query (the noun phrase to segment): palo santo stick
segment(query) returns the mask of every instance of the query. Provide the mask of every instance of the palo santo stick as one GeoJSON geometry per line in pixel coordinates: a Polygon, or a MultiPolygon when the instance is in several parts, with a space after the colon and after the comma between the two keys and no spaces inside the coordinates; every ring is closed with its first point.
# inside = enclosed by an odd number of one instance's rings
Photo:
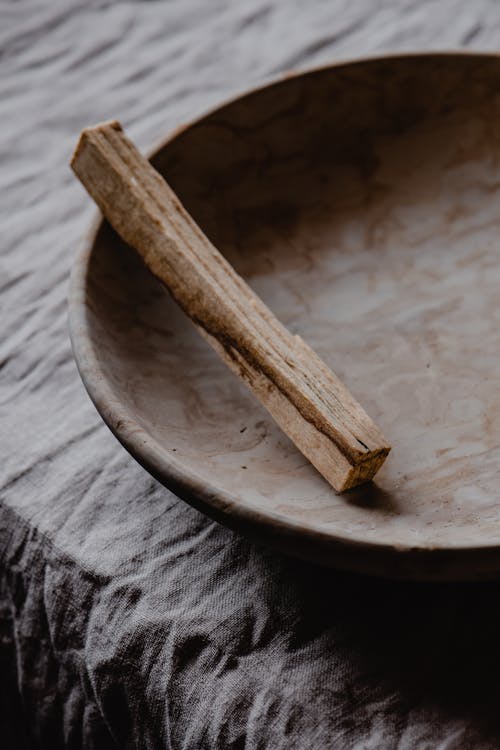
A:
{"type": "Polygon", "coordinates": [[[118,122],[108,122],[83,131],[71,162],[72,168],[119,235],[139,253],[146,265],[166,286],[175,300],[222,359],[249,387],[299,449],[337,491],[346,490],[372,478],[384,461],[390,448],[380,431],[347,389],[305,342],[284,327],[210,242],[163,179],[127,138],[118,122]]]}

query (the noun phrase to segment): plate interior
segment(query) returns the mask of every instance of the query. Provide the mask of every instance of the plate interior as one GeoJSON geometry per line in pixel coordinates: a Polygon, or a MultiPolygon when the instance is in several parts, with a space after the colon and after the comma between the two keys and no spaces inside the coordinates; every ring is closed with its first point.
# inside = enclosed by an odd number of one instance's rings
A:
{"type": "Polygon", "coordinates": [[[495,57],[451,56],[388,59],[341,66],[290,79],[231,103],[178,134],[161,148],[153,160],[211,239],[290,330],[301,335],[345,382],[392,442],[393,450],[373,484],[337,496],[198,335],[167,294],[105,224],[97,233],[85,271],[87,332],[102,377],[107,381],[124,416],[125,430],[141,429],[165,459],[164,482],[168,484],[170,468],[205,481],[208,495],[220,492],[260,514],[345,539],[396,547],[441,548],[474,547],[500,543],[500,63],[495,57]]]}

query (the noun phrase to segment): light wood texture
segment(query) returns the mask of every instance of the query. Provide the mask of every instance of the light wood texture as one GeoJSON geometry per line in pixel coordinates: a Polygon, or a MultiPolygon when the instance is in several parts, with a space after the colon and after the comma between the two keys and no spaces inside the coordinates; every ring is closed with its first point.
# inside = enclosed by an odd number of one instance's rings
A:
{"type": "Polygon", "coordinates": [[[384,461],[390,449],[382,434],[344,385],[300,337],[292,335],[277,319],[211,243],[180,203],[168,185],[125,135],[119,123],[108,122],[83,131],[72,160],[73,169],[112,225],[127,243],[137,250],[150,270],[165,284],[177,302],[224,361],[248,386],[295,444],[337,491],[349,489],[372,478],[384,461]]]}

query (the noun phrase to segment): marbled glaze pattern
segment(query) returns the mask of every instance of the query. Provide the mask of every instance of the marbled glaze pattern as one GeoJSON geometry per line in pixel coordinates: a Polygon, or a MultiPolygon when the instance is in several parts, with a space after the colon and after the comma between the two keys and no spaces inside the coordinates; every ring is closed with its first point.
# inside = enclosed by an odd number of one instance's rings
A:
{"type": "Polygon", "coordinates": [[[390,439],[394,449],[374,484],[338,497],[206,345],[166,293],[106,226],[101,228],[75,269],[71,296],[72,336],[82,375],[104,418],[123,443],[168,486],[219,519],[300,555],[348,567],[416,577],[492,576],[500,572],[500,420],[498,370],[500,355],[500,194],[500,58],[484,56],[439,55],[367,61],[328,69],[284,81],[238,100],[174,135],[155,155],[155,162],[208,235],[286,325],[312,345],[352,391],[390,439]]]}

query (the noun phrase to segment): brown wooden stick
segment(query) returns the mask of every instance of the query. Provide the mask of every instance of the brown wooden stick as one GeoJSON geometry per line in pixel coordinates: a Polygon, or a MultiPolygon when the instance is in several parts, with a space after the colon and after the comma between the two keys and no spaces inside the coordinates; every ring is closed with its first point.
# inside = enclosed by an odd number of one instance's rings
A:
{"type": "Polygon", "coordinates": [[[122,238],[140,254],[146,265],[167,287],[173,297],[224,361],[247,385],[301,451],[338,492],[346,490],[372,478],[384,461],[390,448],[380,431],[343,384],[300,337],[291,335],[210,242],[163,179],[127,138],[118,122],[108,122],[83,131],[71,162],[72,168],[109,221],[122,238]]]}

